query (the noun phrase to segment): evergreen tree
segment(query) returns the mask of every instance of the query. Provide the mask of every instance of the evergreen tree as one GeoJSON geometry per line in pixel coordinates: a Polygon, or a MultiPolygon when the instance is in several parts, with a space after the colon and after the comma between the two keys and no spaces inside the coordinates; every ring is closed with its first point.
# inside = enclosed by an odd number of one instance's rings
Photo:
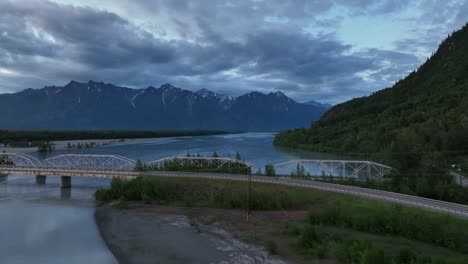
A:
{"type": "Polygon", "coordinates": [[[276,174],[274,166],[272,164],[268,164],[266,165],[265,166],[265,176],[276,176],[276,174]]]}
{"type": "Polygon", "coordinates": [[[141,161],[141,160],[138,159],[135,164],[135,166],[134,170],[137,171],[142,172],[144,169],[144,167],[141,161]]]}

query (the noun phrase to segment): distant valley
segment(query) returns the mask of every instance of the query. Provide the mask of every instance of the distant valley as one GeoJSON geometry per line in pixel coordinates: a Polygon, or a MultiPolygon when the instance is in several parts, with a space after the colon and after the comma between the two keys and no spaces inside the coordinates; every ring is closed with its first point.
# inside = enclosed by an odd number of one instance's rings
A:
{"type": "Polygon", "coordinates": [[[258,92],[252,92],[236,97],[218,94],[205,89],[195,92],[175,87],[169,84],[165,84],[157,88],[151,86],[144,89],[134,89],[122,87],[107,83],[90,81],[86,83],[72,81],[64,86],[49,86],[39,89],[27,89],[17,93],[0,95],[0,111],[5,114],[0,115],[0,129],[60,129],[64,130],[79,129],[153,130],[160,129],[169,130],[192,129],[259,131],[276,131],[293,128],[304,127],[309,127],[312,122],[320,118],[330,106],[316,102],[298,103],[280,92],[265,94],[258,92]]]}

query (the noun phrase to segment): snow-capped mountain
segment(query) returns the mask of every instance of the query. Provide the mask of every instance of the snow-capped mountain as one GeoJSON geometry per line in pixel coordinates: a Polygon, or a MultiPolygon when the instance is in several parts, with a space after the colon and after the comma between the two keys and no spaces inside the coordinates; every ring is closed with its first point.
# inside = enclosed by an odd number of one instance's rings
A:
{"type": "Polygon", "coordinates": [[[63,87],[49,86],[39,89],[27,89],[17,93],[0,95],[0,112],[9,114],[0,115],[0,129],[130,129],[134,130],[175,129],[200,129],[266,131],[274,131],[299,127],[308,127],[312,121],[317,120],[325,110],[321,107],[307,105],[296,102],[280,92],[265,94],[257,92],[253,92],[237,97],[220,94],[204,89],[194,92],[165,84],[157,88],[151,86],[144,89],[134,89],[117,86],[107,83],[90,81],[86,83],[72,81],[63,87]]]}

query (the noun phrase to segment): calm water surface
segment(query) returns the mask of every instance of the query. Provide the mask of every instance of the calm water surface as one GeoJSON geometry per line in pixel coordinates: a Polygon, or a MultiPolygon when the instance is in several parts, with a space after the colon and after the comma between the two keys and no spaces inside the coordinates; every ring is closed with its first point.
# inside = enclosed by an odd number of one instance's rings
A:
{"type": "MultiPolygon", "coordinates": [[[[0,263],[116,263],[115,259],[109,251],[100,236],[93,218],[95,204],[93,194],[96,188],[108,185],[109,181],[104,179],[72,178],[72,189],[62,190],[59,187],[58,177],[47,177],[47,185],[36,185],[34,176],[11,175],[6,178],[0,176],[0,263]]],[[[189,153],[207,156],[212,155],[215,151],[221,156],[235,156],[236,152],[240,153],[243,159],[251,163],[257,168],[261,168],[268,163],[274,164],[284,161],[300,158],[337,158],[336,156],[305,152],[291,152],[273,147],[272,142],[274,134],[270,133],[246,133],[240,134],[156,139],[143,142],[113,145],[72,151],[56,151],[50,154],[38,155],[41,159],[51,156],[69,153],[116,154],[146,162],[170,156],[180,156],[189,153]]]]}

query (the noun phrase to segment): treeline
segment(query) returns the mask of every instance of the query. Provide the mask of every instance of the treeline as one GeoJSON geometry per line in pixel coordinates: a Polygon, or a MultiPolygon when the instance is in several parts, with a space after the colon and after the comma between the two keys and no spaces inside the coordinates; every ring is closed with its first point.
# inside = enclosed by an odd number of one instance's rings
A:
{"type": "MultiPolygon", "coordinates": [[[[188,178],[155,177],[147,176],[142,176],[129,181],[114,178],[111,182],[110,187],[98,189],[95,193],[95,199],[108,202],[117,200],[124,201],[141,201],[147,203],[151,203],[167,205],[207,207],[213,207],[231,209],[246,209],[248,200],[247,187],[247,182],[223,180],[213,180],[188,178]]],[[[306,209],[314,202],[322,199],[326,196],[322,192],[318,192],[297,188],[267,184],[256,184],[252,184],[251,202],[250,206],[252,210],[306,209]]]]}
{"type": "Polygon", "coordinates": [[[274,144],[287,147],[306,149],[321,152],[331,152],[361,159],[375,160],[389,165],[398,170],[403,178],[398,180],[402,187],[406,183],[408,191],[426,196],[441,196],[440,193],[450,193],[453,187],[447,187],[447,181],[452,181],[446,176],[452,164],[460,164],[464,172],[468,170],[468,48],[468,27],[466,26],[461,30],[456,32],[442,43],[436,53],[416,71],[390,88],[379,91],[367,97],[354,99],[335,106],[309,128],[305,128],[282,132],[275,137],[274,144]]]}
{"type": "Polygon", "coordinates": [[[167,160],[159,164],[149,164],[143,163],[139,160],[137,160],[134,170],[139,172],[152,171],[177,171],[200,172],[218,173],[241,174],[251,174],[251,168],[244,164],[242,164],[242,159],[239,153],[237,151],[235,158],[238,162],[234,161],[230,162],[220,159],[218,154],[215,151],[212,156],[213,159],[209,159],[210,157],[204,157],[199,154],[192,154],[188,153],[185,157],[189,159],[177,158],[167,160]]]}
{"type": "Polygon", "coordinates": [[[307,149],[317,151],[341,153],[362,158],[375,159],[388,162],[397,169],[404,170],[423,167],[428,168],[447,167],[448,163],[468,155],[468,48],[468,25],[456,32],[441,44],[438,51],[423,65],[404,79],[399,81],[391,88],[383,89],[367,97],[357,98],[335,106],[309,128],[286,131],[277,135],[274,141],[275,145],[307,149]]]}
{"type": "Polygon", "coordinates": [[[194,130],[183,130],[173,131],[169,130],[165,131],[127,131],[105,130],[62,131],[51,131],[47,130],[43,131],[30,131],[0,130],[0,144],[3,144],[4,146],[21,147],[39,146],[43,142],[55,141],[74,140],[97,139],[117,139],[140,138],[155,138],[166,137],[189,136],[199,136],[219,134],[239,133],[240,132],[228,131],[194,130]]]}

